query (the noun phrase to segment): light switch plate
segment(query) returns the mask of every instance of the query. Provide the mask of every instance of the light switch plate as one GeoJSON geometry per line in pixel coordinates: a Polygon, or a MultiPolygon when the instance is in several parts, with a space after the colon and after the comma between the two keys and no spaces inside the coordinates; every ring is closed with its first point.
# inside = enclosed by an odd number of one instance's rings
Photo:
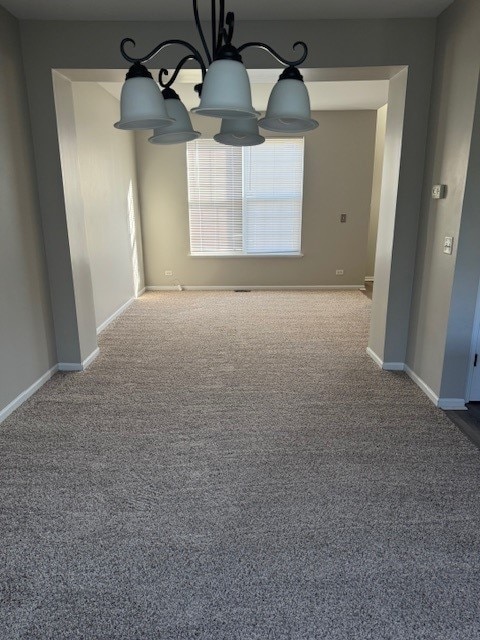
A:
{"type": "Polygon", "coordinates": [[[443,252],[446,254],[451,255],[453,250],[453,244],[454,238],[449,236],[445,236],[444,241],[443,252]]]}
{"type": "Polygon", "coordinates": [[[347,215],[348,214],[344,213],[340,215],[340,222],[342,223],[346,223],[347,219],[347,215]]]}

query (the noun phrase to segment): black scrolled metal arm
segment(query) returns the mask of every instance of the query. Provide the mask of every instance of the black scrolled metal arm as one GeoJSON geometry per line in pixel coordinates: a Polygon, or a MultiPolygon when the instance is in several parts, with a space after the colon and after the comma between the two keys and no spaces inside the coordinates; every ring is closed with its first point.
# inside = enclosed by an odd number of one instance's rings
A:
{"type": "Polygon", "coordinates": [[[235,17],[233,12],[228,12],[225,21],[228,28],[228,31],[224,29],[223,30],[225,44],[230,44],[233,38],[235,23],[235,17]]]}
{"type": "Polygon", "coordinates": [[[200,19],[198,8],[198,4],[197,0],[193,0],[193,9],[195,22],[197,30],[204,48],[205,54],[209,65],[212,61],[212,56],[210,53],[203,30],[200,19]]]}
{"type": "Polygon", "coordinates": [[[222,45],[224,31],[225,21],[225,0],[220,0],[220,9],[219,14],[220,12],[218,28],[217,39],[216,49],[219,50],[222,45]]]}
{"type": "Polygon", "coordinates": [[[293,46],[293,49],[296,49],[299,45],[303,47],[304,51],[303,55],[299,59],[292,61],[290,61],[284,58],[273,49],[273,48],[266,44],[261,42],[249,42],[242,45],[237,49],[240,54],[244,50],[250,48],[259,48],[264,50],[271,54],[277,61],[286,66],[298,66],[304,62],[308,55],[308,48],[305,42],[301,41],[296,41],[293,46]]]}
{"type": "Polygon", "coordinates": [[[150,60],[158,54],[163,49],[169,46],[178,45],[186,47],[192,54],[192,59],[195,59],[199,63],[202,70],[202,74],[206,75],[206,68],[201,55],[198,50],[189,43],[183,40],[175,39],[166,40],[158,45],[151,51],[143,57],[135,58],[128,55],[125,51],[125,44],[130,43],[134,46],[136,46],[136,42],[130,38],[124,38],[121,43],[120,48],[122,56],[128,61],[132,63],[143,63],[150,60]]]}
{"type": "Polygon", "coordinates": [[[212,58],[215,58],[216,46],[216,41],[217,37],[216,30],[217,21],[216,16],[216,6],[217,0],[211,0],[211,20],[212,42],[212,48],[211,52],[212,54],[212,58]]]}
{"type": "MultiPolygon", "coordinates": [[[[169,39],[159,44],[147,54],[141,57],[133,57],[126,52],[126,45],[136,46],[136,42],[131,38],[125,38],[121,41],[120,50],[124,59],[133,64],[140,64],[148,61],[155,57],[160,51],[169,46],[178,45],[186,48],[190,53],[179,62],[172,76],[167,82],[164,78],[170,73],[165,67],[160,70],[159,83],[164,88],[170,88],[177,78],[180,71],[187,62],[191,60],[197,61],[202,71],[202,80],[204,80],[207,72],[206,65],[210,65],[224,44],[231,47],[235,26],[235,17],[233,12],[225,13],[225,0],[211,0],[212,36],[212,49],[210,53],[201,23],[198,8],[198,0],[193,0],[193,9],[196,27],[205,52],[207,64],[201,54],[192,44],[180,39],[169,39]],[[217,22],[217,1],[219,5],[218,25],[217,22]]],[[[257,48],[265,50],[280,63],[288,67],[296,67],[304,62],[308,54],[308,46],[302,41],[294,42],[293,49],[303,47],[303,54],[297,59],[292,61],[285,58],[270,46],[262,42],[248,42],[235,49],[239,53],[249,48],[257,48]]]]}
{"type": "MultiPolygon", "coordinates": [[[[196,56],[191,54],[186,56],[178,63],[174,72],[171,78],[166,82],[163,81],[163,78],[169,75],[169,70],[164,68],[161,69],[159,75],[159,83],[162,88],[170,88],[173,84],[178,76],[184,65],[190,60],[197,60],[196,56]]],[[[204,79],[205,75],[202,68],[202,82],[204,79]]]]}

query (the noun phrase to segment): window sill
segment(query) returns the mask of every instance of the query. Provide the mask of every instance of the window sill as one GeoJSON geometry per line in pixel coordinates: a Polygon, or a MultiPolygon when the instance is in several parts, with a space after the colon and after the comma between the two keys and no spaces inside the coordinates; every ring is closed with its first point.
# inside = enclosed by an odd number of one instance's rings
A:
{"type": "Polygon", "coordinates": [[[253,259],[262,258],[302,258],[304,254],[303,253],[287,254],[278,253],[248,254],[215,254],[211,253],[207,254],[193,253],[189,253],[187,256],[195,258],[255,258],[253,259]]]}

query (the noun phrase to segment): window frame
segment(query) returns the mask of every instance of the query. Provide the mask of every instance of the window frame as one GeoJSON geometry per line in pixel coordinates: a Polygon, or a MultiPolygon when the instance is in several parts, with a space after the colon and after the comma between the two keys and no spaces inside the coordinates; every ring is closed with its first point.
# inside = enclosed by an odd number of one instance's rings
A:
{"type": "MultiPolygon", "coordinates": [[[[188,147],[191,143],[187,143],[186,148],[187,177],[188,185],[188,191],[187,195],[189,222],[189,249],[188,256],[194,258],[238,258],[242,259],[247,258],[281,258],[296,259],[304,257],[302,249],[303,241],[303,207],[305,168],[305,137],[284,137],[277,136],[266,139],[270,142],[281,141],[296,141],[302,143],[301,168],[300,202],[299,237],[299,246],[298,251],[284,252],[248,252],[243,248],[247,245],[245,232],[246,228],[245,222],[245,155],[242,147],[242,247],[242,252],[192,252],[191,247],[192,243],[191,230],[191,217],[190,196],[188,147]]],[[[213,142],[211,137],[206,139],[213,142]]],[[[193,140],[193,145],[197,142],[193,140]]]]}

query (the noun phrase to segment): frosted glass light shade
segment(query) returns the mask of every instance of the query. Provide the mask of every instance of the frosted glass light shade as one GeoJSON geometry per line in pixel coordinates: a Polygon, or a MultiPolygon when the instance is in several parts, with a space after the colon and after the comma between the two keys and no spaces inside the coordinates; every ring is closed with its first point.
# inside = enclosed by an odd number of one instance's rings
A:
{"type": "Polygon", "coordinates": [[[200,106],[191,110],[201,115],[222,118],[255,118],[259,114],[253,109],[250,84],[247,72],[242,62],[228,59],[220,59],[212,62],[204,79],[200,106]]]}
{"type": "Polygon", "coordinates": [[[125,130],[141,130],[159,128],[170,124],[174,121],[167,113],[162,94],[158,85],[151,77],[133,77],[126,80],[122,88],[121,97],[121,120],[113,125],[117,128],[125,130]]]}
{"type": "Polygon", "coordinates": [[[148,139],[153,144],[160,144],[167,145],[183,143],[193,140],[201,136],[200,132],[194,131],[188,112],[182,102],[177,98],[169,98],[165,100],[166,109],[169,116],[174,119],[174,122],[165,127],[154,129],[154,135],[148,139]]]}
{"type": "Polygon", "coordinates": [[[261,128],[273,131],[297,133],[311,130],[317,128],[319,123],[311,118],[310,107],[310,101],[307,88],[302,80],[292,79],[280,79],[274,87],[270,95],[266,114],[264,118],[259,121],[259,125],[261,128]]]}
{"type": "Polygon", "coordinates": [[[222,120],[221,131],[214,136],[214,140],[222,144],[233,146],[253,146],[261,144],[265,141],[265,138],[259,134],[257,119],[252,119],[243,118],[241,119],[226,119],[222,120]]]}

